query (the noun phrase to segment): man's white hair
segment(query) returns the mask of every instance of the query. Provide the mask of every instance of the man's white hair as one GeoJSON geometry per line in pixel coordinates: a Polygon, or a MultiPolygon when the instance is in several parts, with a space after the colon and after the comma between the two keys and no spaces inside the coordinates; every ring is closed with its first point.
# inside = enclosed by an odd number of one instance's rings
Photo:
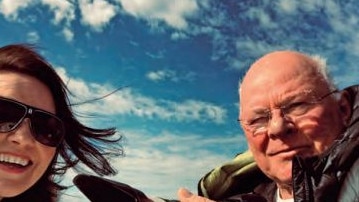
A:
{"type": "Polygon", "coordinates": [[[327,67],[326,60],[326,58],[324,58],[319,55],[309,55],[309,56],[314,62],[318,72],[320,73],[328,85],[331,90],[334,90],[338,88],[335,85],[327,67]]]}

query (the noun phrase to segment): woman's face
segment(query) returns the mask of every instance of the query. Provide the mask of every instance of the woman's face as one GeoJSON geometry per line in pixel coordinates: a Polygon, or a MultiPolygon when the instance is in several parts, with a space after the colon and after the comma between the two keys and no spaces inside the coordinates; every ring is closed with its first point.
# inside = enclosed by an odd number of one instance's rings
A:
{"type": "MultiPolygon", "coordinates": [[[[35,140],[30,129],[30,122],[29,118],[25,118],[19,126],[15,130],[5,133],[0,133],[0,199],[3,198],[16,196],[24,192],[37,182],[47,169],[56,152],[56,148],[47,146],[35,140]]],[[[9,98],[28,105],[53,113],[55,113],[55,107],[51,92],[43,83],[33,77],[27,75],[5,71],[0,71],[0,97],[9,98]]]]}

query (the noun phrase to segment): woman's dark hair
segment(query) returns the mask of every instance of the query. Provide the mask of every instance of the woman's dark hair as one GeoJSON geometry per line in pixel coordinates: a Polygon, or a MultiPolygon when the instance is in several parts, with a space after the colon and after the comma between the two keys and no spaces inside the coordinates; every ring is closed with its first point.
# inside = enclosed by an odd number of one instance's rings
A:
{"type": "Polygon", "coordinates": [[[69,91],[65,84],[50,64],[40,55],[35,50],[34,46],[27,44],[17,44],[5,46],[0,49],[0,71],[9,71],[28,75],[37,79],[46,85],[51,91],[55,105],[56,115],[64,122],[65,128],[65,136],[63,141],[57,148],[57,153],[45,173],[36,184],[26,191],[18,196],[12,198],[4,199],[4,201],[52,201],[56,199],[59,191],[65,188],[58,183],[68,168],[74,167],[80,162],[87,166],[100,175],[108,175],[115,174],[116,172],[105,156],[108,155],[122,155],[122,148],[119,143],[120,137],[115,137],[116,132],[115,128],[97,129],[88,127],[80,123],[74,116],[68,96],[69,91]]]}

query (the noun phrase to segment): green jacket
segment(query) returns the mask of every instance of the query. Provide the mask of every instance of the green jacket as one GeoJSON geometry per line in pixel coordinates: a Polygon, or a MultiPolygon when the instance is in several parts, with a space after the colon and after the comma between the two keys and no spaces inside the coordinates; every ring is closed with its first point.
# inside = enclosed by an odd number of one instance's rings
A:
{"type": "Polygon", "coordinates": [[[207,174],[199,181],[198,186],[198,194],[205,197],[216,200],[221,200],[240,193],[246,193],[251,192],[259,183],[270,181],[259,169],[256,164],[250,151],[245,152],[237,155],[233,160],[222,165],[214,169],[207,174]]]}

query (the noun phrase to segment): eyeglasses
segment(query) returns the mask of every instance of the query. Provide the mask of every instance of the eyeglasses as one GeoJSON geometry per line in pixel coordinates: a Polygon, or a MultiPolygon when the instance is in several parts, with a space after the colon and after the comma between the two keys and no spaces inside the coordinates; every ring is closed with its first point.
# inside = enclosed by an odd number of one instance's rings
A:
{"type": "Polygon", "coordinates": [[[61,142],[64,136],[65,132],[64,126],[62,121],[58,117],[53,114],[37,108],[21,103],[11,99],[0,97],[0,133],[4,133],[12,131],[16,129],[26,117],[30,119],[30,126],[32,134],[35,140],[47,146],[53,147],[57,147],[61,142]]]}
{"type": "MultiPolygon", "coordinates": [[[[306,115],[315,105],[320,103],[322,101],[327,97],[333,94],[338,92],[338,90],[334,90],[316,99],[312,100],[297,101],[292,103],[290,103],[285,106],[278,107],[281,111],[283,117],[286,118],[298,118],[298,117],[306,115]]],[[[243,125],[249,129],[249,130],[254,136],[263,133],[267,131],[267,129],[269,122],[272,117],[271,111],[269,110],[264,113],[264,115],[260,115],[248,120],[237,120],[242,123],[243,123],[243,125]]]]}

